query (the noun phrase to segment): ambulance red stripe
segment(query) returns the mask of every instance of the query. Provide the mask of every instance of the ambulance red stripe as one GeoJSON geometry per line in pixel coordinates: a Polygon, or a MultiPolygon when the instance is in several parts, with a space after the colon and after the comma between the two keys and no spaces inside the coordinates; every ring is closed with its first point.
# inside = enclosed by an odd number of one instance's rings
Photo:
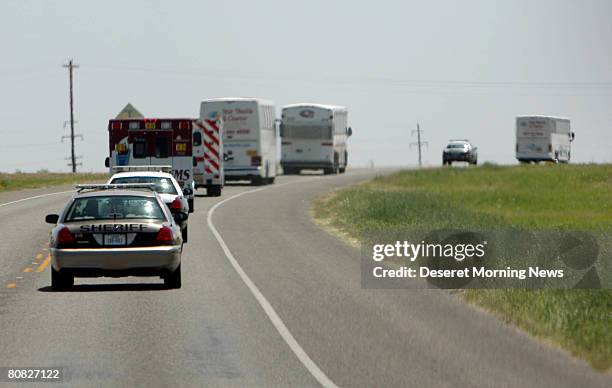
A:
{"type": "Polygon", "coordinates": [[[209,161],[212,166],[217,170],[219,169],[219,165],[216,161],[211,159],[210,161],[209,161]]]}
{"type": "Polygon", "coordinates": [[[217,150],[213,147],[211,143],[207,142],[204,143],[206,147],[217,159],[219,158],[219,154],[217,150]]]}

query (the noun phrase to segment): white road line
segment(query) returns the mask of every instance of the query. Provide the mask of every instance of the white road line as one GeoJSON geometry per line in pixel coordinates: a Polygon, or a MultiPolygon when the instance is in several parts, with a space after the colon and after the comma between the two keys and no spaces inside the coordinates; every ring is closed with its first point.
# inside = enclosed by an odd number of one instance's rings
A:
{"type": "Polygon", "coordinates": [[[304,182],[308,180],[304,180],[296,182],[288,182],[271,186],[251,190],[236,194],[215,204],[208,212],[207,217],[207,222],[208,226],[224,252],[226,257],[258,302],[280,335],[300,361],[317,381],[324,387],[337,387],[335,383],[325,375],[325,374],[314,362],[308,355],[293,336],[282,320],[269,302],[242,268],[215,227],[212,221],[212,216],[215,210],[222,205],[234,199],[244,195],[264,190],[271,187],[278,187],[293,183],[304,182]]]}
{"type": "Polygon", "coordinates": [[[0,207],[4,207],[5,206],[22,202],[30,200],[49,196],[74,192],[74,190],[68,190],[70,191],[65,191],[52,193],[44,194],[36,196],[30,197],[25,198],[5,203],[1,204],[0,203],[0,207]]]}

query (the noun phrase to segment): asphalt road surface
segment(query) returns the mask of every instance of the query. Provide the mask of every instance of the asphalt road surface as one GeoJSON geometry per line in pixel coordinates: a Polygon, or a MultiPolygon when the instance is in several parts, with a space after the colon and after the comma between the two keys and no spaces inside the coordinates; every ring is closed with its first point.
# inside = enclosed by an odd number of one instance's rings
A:
{"type": "Polygon", "coordinates": [[[71,193],[52,194],[69,188],[0,193],[0,367],[63,367],[66,375],[62,385],[75,386],[307,386],[334,385],[350,387],[612,387],[612,377],[595,372],[583,362],[501,323],[497,318],[465,304],[450,292],[431,290],[361,290],[359,252],[314,225],[308,215],[310,199],[333,188],[354,183],[385,172],[374,170],[353,170],[342,176],[281,176],[274,185],[264,187],[228,186],[220,198],[197,197],[196,212],[189,219],[190,238],[183,254],[183,288],[166,291],[158,278],[76,279],[76,288],[69,292],[51,292],[46,246],[50,226],[44,223],[44,214],[59,212],[71,193]]]}

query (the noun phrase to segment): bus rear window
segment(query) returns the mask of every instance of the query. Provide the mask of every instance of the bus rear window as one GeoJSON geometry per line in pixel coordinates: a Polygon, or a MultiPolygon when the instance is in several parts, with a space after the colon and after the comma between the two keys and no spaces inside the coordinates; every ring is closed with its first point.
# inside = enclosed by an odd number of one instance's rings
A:
{"type": "Polygon", "coordinates": [[[287,138],[300,139],[332,139],[331,127],[327,126],[284,126],[284,132],[283,137],[287,138]]]}

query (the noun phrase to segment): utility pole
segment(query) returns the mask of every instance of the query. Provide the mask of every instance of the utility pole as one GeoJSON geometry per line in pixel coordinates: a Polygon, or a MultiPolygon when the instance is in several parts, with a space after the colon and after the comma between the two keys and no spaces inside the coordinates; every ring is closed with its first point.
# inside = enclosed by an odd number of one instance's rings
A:
{"type": "Polygon", "coordinates": [[[69,85],[70,117],[70,136],[63,136],[62,139],[69,137],[71,141],[71,158],[70,156],[71,163],[68,165],[72,167],[72,172],[76,174],[76,165],[77,167],[76,159],[78,158],[75,154],[75,137],[79,137],[83,140],[83,135],[75,135],[74,125],[75,123],[74,119],[73,102],[73,69],[78,68],[78,65],[74,65],[72,59],[70,59],[68,64],[62,66],[69,69],[69,85]]]}
{"type": "Polygon", "coordinates": [[[428,146],[428,142],[422,142],[421,139],[421,133],[425,131],[421,130],[419,125],[417,122],[417,129],[412,131],[413,136],[416,131],[417,135],[417,142],[410,143],[410,149],[414,146],[418,146],[418,153],[419,167],[423,166],[422,165],[422,147],[424,146],[428,146]]]}

